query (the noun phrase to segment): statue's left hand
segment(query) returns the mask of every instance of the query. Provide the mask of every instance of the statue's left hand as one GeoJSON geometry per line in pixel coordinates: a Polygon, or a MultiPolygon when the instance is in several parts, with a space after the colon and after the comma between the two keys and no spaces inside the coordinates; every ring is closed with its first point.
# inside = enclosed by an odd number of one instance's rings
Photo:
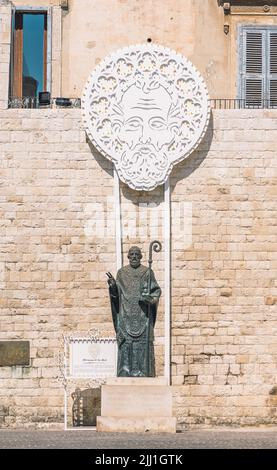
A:
{"type": "Polygon", "coordinates": [[[152,304],[155,303],[155,299],[150,295],[146,293],[142,293],[141,296],[141,301],[142,301],[148,304],[152,304]]]}

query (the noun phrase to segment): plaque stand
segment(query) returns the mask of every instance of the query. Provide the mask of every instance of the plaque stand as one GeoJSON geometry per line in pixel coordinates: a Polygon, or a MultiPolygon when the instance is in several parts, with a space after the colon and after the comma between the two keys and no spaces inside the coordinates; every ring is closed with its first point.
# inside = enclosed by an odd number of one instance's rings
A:
{"type": "Polygon", "coordinates": [[[105,385],[101,385],[101,416],[97,417],[96,431],[101,432],[132,432],[141,433],[145,432],[156,433],[176,433],[176,418],[172,416],[172,388],[167,383],[167,379],[163,377],[150,378],[146,377],[118,377],[116,378],[108,378],[105,385]]]}
{"type": "MultiPolygon", "coordinates": [[[[70,335],[62,335],[62,343],[63,353],[60,352],[57,357],[60,373],[56,380],[62,383],[64,390],[64,430],[68,430],[68,393],[70,387],[77,384],[86,389],[90,389],[99,388],[102,384],[106,382],[106,377],[114,377],[116,373],[117,353],[116,339],[110,331],[102,331],[92,328],[85,337],[83,332],[70,335]],[[100,356],[98,359],[98,350],[100,356]],[[86,346],[84,349],[82,345],[86,346]]],[[[80,408],[80,422],[84,417],[84,412],[83,405],[88,393],[80,390],[81,394],[80,408]]],[[[86,426],[70,427],[69,429],[88,429],[95,430],[95,426],[90,426],[86,426]]],[[[76,416],[77,411],[73,405],[72,411],[76,416]]],[[[88,415],[85,420],[88,421],[88,415]]],[[[72,422],[74,420],[72,415],[72,422]]]]}

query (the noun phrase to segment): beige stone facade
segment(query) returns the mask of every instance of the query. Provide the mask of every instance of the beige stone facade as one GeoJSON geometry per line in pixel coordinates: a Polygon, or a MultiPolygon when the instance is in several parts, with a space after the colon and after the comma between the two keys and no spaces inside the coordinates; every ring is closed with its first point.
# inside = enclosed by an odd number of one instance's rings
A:
{"type": "MultiPolygon", "coordinates": [[[[178,419],[178,426],[223,424],[232,425],[276,424],[276,266],[276,110],[227,110],[214,112],[208,132],[200,148],[188,160],[176,166],[171,178],[172,204],[172,380],[174,387],[174,411],[178,419]],[[181,203],[192,210],[192,240],[177,230],[175,213],[181,203]]],[[[115,239],[111,236],[113,228],[107,238],[90,235],[88,221],[94,217],[92,202],[99,203],[100,215],[112,225],[114,220],[112,165],[90,148],[82,126],[80,110],[3,110],[1,114],[1,188],[1,339],[23,339],[31,341],[31,367],[1,368],[1,424],[5,426],[58,424],[62,422],[63,406],[63,388],[56,379],[59,373],[56,355],[61,348],[61,333],[88,331],[92,326],[112,328],[105,273],[108,269],[115,273],[115,239]]],[[[162,204],[162,189],[158,188],[151,194],[133,192],[122,185],[123,226],[127,224],[128,206],[135,206],[134,218],[147,209],[137,203],[156,202],[162,204]]],[[[156,352],[159,376],[163,374],[163,306],[161,302],[156,333],[156,352]]],[[[145,228],[138,236],[124,238],[124,256],[131,243],[141,244],[146,259],[149,238],[145,228]]],[[[163,289],[163,263],[158,263],[156,257],[155,272],[163,289]]]]}
{"type": "MultiPolygon", "coordinates": [[[[62,350],[62,335],[77,332],[87,333],[91,328],[111,329],[112,325],[105,272],[116,272],[115,212],[113,166],[88,143],[82,122],[80,109],[8,109],[12,6],[52,7],[52,41],[51,70],[52,96],[80,97],[89,73],[108,54],[123,46],[144,42],[148,39],[181,52],[197,66],[206,81],[211,98],[236,98],[238,94],[238,26],[244,24],[277,25],[277,6],[267,11],[258,6],[250,11],[236,5],[227,16],[216,0],[71,0],[14,0],[13,5],[8,1],[0,0],[0,215],[0,340],[30,340],[30,366],[0,367],[0,427],[29,426],[63,426],[64,396],[58,357],[62,350]],[[229,27],[228,35],[224,31],[224,24],[229,27]]],[[[196,426],[277,424],[277,308],[276,276],[277,272],[276,189],[277,109],[235,110],[213,110],[207,134],[197,150],[186,160],[176,166],[170,176],[172,207],[172,285],[171,370],[174,399],[174,411],[179,429],[196,426]]],[[[137,244],[142,247],[146,264],[149,241],[156,237],[163,239],[164,190],[161,186],[149,193],[133,191],[120,182],[121,197],[124,259],[130,245],[137,244]]],[[[158,376],[164,373],[164,296],[162,296],[155,333],[155,346],[158,376]]],[[[154,271],[164,292],[164,251],[154,257],[154,271]]]]}

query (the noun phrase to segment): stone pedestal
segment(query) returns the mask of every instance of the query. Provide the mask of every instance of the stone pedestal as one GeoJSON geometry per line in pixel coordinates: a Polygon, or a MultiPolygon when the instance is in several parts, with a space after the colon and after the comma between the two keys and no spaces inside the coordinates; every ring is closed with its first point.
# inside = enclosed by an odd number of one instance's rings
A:
{"type": "Polygon", "coordinates": [[[162,377],[152,378],[119,378],[108,379],[106,385],[101,386],[101,416],[97,417],[97,431],[102,432],[159,432],[176,433],[176,419],[172,415],[172,388],[166,384],[166,379],[162,377]]]}

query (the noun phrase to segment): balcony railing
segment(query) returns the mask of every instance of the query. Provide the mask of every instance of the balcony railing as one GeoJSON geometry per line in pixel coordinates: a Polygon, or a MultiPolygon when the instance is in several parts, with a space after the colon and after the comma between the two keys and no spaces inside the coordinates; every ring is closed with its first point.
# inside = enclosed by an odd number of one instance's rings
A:
{"type": "Polygon", "coordinates": [[[211,108],[216,109],[273,109],[277,109],[277,99],[265,100],[261,100],[255,99],[251,100],[247,99],[227,99],[211,99],[210,102],[211,108]]]}
{"type": "Polygon", "coordinates": [[[41,103],[37,97],[26,97],[22,98],[16,97],[10,97],[8,101],[8,107],[11,108],[46,109],[49,108],[81,108],[81,98],[51,98],[48,103],[41,103]]]}
{"type": "MultiPolygon", "coordinates": [[[[81,108],[81,98],[51,98],[48,104],[41,104],[38,98],[34,97],[29,97],[21,98],[13,97],[9,99],[9,108],[43,109],[64,108],[81,108]]],[[[277,109],[277,99],[267,100],[255,100],[218,98],[216,99],[211,99],[210,104],[212,109],[277,109]]]]}

